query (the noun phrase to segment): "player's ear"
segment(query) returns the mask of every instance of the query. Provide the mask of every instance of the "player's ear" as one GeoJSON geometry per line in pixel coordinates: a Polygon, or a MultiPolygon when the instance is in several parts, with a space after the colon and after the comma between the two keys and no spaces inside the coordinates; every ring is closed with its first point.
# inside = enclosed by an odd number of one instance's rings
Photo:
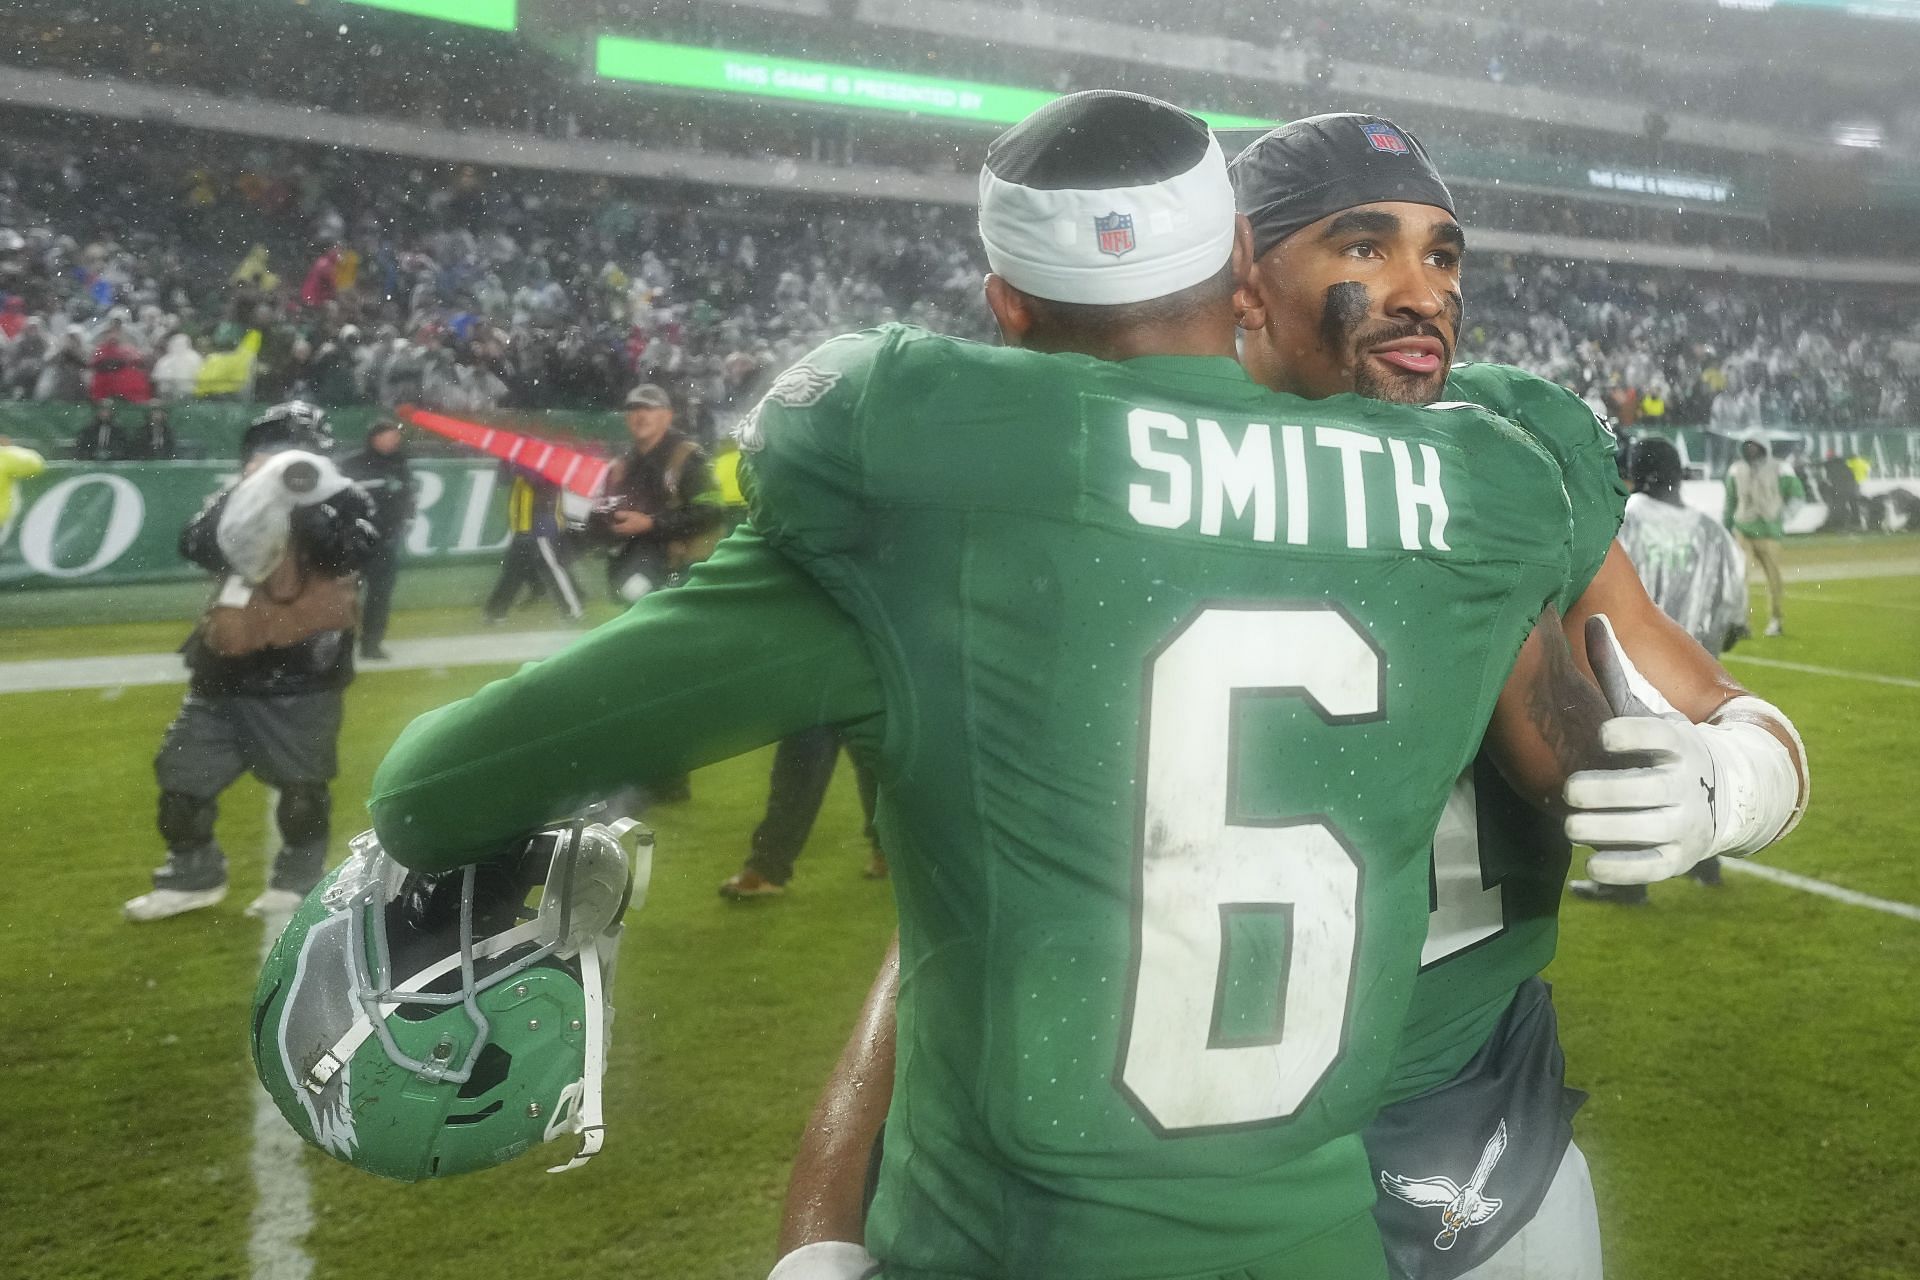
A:
{"type": "Polygon", "coordinates": [[[1253,243],[1250,223],[1245,215],[1237,215],[1232,263],[1234,288],[1232,300],[1237,325],[1241,330],[1253,332],[1263,329],[1267,321],[1267,304],[1259,265],[1253,254],[1253,243]]]}
{"type": "Polygon", "coordinates": [[[1011,347],[1026,346],[1026,337],[1033,327],[1035,318],[1026,296],[996,274],[989,273],[984,280],[984,292],[987,303],[1001,331],[1004,342],[1011,347]]]}

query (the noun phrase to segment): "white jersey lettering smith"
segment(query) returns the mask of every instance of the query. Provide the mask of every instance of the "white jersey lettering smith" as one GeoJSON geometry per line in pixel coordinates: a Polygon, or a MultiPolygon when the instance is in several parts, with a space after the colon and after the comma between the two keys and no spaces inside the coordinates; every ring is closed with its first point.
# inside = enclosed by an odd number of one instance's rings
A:
{"type": "Polygon", "coordinates": [[[1395,547],[1412,551],[1449,551],[1445,533],[1450,514],[1441,459],[1432,446],[1335,427],[1255,422],[1225,424],[1205,417],[1190,421],[1163,411],[1135,407],[1127,416],[1132,460],[1148,475],[1128,487],[1128,514],[1141,525],[1272,543],[1280,538],[1282,512],[1286,543],[1307,546],[1314,537],[1310,515],[1316,503],[1337,503],[1343,545],[1355,549],[1395,547]],[[1384,500],[1390,475],[1392,503],[1384,500]],[[1369,505],[1368,488],[1373,487],[1377,500],[1369,505]]]}

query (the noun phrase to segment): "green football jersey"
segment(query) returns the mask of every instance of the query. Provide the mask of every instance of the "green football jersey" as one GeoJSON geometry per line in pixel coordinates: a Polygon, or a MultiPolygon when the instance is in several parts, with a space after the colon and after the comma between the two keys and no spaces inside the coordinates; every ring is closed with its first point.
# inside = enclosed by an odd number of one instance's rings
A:
{"type": "MultiPolygon", "coordinates": [[[[1414,1096],[1447,1082],[1477,1053],[1521,983],[1547,967],[1557,946],[1558,910],[1572,851],[1557,822],[1523,801],[1484,757],[1458,780],[1433,841],[1432,909],[1421,969],[1394,1069],[1390,1101],[1414,1096]]],[[[1571,571],[1555,600],[1563,614],[1584,593],[1614,543],[1627,493],[1617,471],[1614,434],[1580,398],[1563,388],[1510,365],[1470,364],[1456,368],[1445,389],[1447,398],[1479,404],[1517,423],[1559,462],[1572,513],[1571,571]]]]}
{"type": "Polygon", "coordinates": [[[1375,1275],[1383,1264],[1363,1220],[1373,1193],[1356,1132],[1380,1101],[1416,972],[1428,903],[1428,843],[1453,780],[1472,757],[1521,640],[1568,576],[1569,514],[1558,465],[1512,426],[1478,408],[1414,409],[1351,397],[1309,403],[1259,389],[1231,359],[1149,358],[1117,363],[988,347],[893,326],[827,343],[781,377],[743,427],[744,477],[756,527],[853,615],[878,669],[887,706],[874,752],[902,930],[896,1086],[867,1242],[891,1280],[1013,1275],[1092,1280],[1297,1271],[1316,1243],[1352,1231],[1355,1253],[1312,1274],[1375,1275]]]}

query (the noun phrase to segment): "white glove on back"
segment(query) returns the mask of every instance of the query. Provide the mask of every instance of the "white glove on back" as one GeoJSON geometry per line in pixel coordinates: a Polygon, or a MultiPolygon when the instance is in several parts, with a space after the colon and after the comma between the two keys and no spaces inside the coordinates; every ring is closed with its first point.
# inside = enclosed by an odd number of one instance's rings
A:
{"type": "Polygon", "coordinates": [[[1695,725],[1676,711],[1632,664],[1603,614],[1587,621],[1586,640],[1591,666],[1615,716],[1601,726],[1601,741],[1606,751],[1627,757],[1617,769],[1578,771],[1567,780],[1564,795],[1573,813],[1564,824],[1569,840],[1599,849],[1587,863],[1590,877],[1605,884],[1644,884],[1681,874],[1706,857],[1723,854],[1744,855],[1764,846],[1790,827],[1805,796],[1789,750],[1757,722],[1756,706],[1783,725],[1786,718],[1757,699],[1739,698],[1716,714],[1716,720],[1740,703],[1744,718],[1695,725]]]}

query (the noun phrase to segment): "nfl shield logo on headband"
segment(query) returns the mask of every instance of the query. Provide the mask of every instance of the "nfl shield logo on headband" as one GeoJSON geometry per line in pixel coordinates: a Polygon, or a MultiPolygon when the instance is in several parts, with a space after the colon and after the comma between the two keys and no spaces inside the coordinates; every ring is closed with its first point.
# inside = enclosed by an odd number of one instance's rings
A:
{"type": "Polygon", "coordinates": [[[1369,123],[1362,126],[1363,130],[1372,148],[1377,151],[1398,155],[1410,155],[1410,149],[1406,141],[1398,131],[1390,125],[1382,123],[1369,123]]]}
{"type": "Polygon", "coordinates": [[[1116,257],[1125,255],[1136,247],[1132,215],[1123,215],[1115,212],[1105,216],[1095,216],[1094,223],[1098,248],[1101,252],[1116,257]]]}

